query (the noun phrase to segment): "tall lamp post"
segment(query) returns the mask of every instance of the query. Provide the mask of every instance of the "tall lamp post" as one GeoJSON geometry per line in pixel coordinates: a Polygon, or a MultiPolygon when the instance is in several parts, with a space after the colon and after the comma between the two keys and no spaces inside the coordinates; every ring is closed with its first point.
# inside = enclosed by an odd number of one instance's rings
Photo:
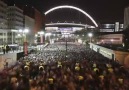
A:
{"type": "Polygon", "coordinates": [[[92,33],[88,33],[88,35],[90,39],[90,44],[92,41],[93,34],[92,33]]]}

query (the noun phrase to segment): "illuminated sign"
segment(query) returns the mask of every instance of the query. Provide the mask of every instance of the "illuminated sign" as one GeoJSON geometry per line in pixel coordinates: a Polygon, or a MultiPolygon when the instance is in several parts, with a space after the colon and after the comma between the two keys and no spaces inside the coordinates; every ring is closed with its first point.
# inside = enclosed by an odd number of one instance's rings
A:
{"type": "Polygon", "coordinates": [[[66,33],[69,34],[73,32],[73,29],[71,28],[59,28],[59,30],[62,34],[66,33]]]}

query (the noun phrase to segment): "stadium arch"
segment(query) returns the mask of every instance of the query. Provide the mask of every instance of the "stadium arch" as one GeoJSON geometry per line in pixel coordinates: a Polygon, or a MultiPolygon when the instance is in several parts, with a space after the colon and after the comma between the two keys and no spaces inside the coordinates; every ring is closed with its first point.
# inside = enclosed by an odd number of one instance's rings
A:
{"type": "Polygon", "coordinates": [[[56,9],[68,8],[76,10],[82,13],[89,18],[96,27],[98,27],[98,24],[96,22],[88,13],[81,9],[77,7],[68,5],[63,5],[61,6],[57,6],[55,7],[50,9],[44,13],[46,15],[53,11],[58,10],[56,9]]]}

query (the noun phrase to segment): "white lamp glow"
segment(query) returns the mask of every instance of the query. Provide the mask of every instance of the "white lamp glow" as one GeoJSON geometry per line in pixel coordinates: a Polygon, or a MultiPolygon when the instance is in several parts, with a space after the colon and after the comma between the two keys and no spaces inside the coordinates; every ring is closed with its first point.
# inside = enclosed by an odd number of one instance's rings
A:
{"type": "Polygon", "coordinates": [[[42,31],[40,32],[37,33],[41,35],[42,35],[46,34],[42,31]]]}
{"type": "Polygon", "coordinates": [[[21,29],[18,31],[21,33],[24,31],[21,29]]]}
{"type": "Polygon", "coordinates": [[[24,32],[27,33],[30,31],[27,29],[25,29],[24,32]]]}
{"type": "Polygon", "coordinates": [[[88,36],[91,37],[94,35],[91,33],[89,33],[88,36]]]}

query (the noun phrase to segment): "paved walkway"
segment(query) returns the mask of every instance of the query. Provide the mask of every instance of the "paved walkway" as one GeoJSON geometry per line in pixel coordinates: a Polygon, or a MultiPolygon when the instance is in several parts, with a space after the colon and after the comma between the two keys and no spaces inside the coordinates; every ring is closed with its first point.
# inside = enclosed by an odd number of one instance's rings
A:
{"type": "MultiPolygon", "coordinates": [[[[12,53],[16,53],[24,51],[22,50],[18,50],[16,51],[10,51],[7,53],[4,54],[12,53]]],[[[4,55],[3,52],[0,52],[0,55],[4,55]]]]}
{"type": "Polygon", "coordinates": [[[6,63],[7,61],[8,63],[8,65],[9,67],[15,64],[17,60],[16,61],[17,57],[16,59],[17,55],[17,53],[22,52],[21,50],[17,51],[13,51],[15,52],[11,51],[8,53],[3,54],[3,52],[0,52],[0,71],[2,71],[3,70],[6,63]]]}

